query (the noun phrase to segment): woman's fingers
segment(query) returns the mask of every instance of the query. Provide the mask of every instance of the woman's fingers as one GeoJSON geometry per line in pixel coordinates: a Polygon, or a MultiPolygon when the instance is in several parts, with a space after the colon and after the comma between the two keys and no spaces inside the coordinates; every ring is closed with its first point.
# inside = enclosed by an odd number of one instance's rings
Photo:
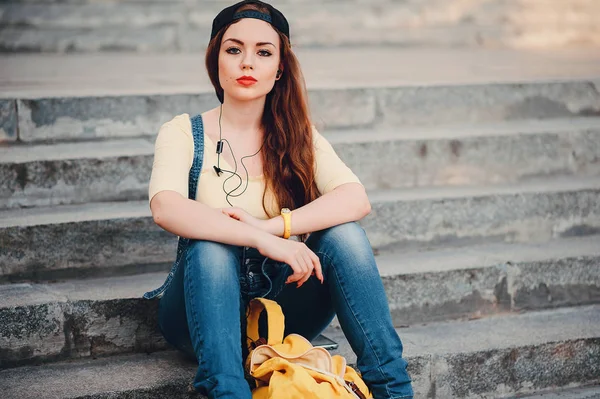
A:
{"type": "Polygon", "coordinates": [[[307,264],[303,259],[301,251],[297,251],[293,256],[288,263],[295,272],[289,277],[287,282],[289,283],[302,280],[306,274],[310,275],[310,271],[307,264]]]}
{"type": "Polygon", "coordinates": [[[302,286],[310,277],[313,273],[323,283],[323,276],[320,261],[317,255],[313,252],[303,243],[279,239],[268,244],[275,244],[258,248],[261,254],[270,258],[287,264],[292,268],[293,272],[286,280],[286,284],[294,282],[298,282],[298,287],[302,286]]]}
{"type": "Polygon", "coordinates": [[[316,276],[321,282],[322,283],[324,282],[324,278],[322,272],[322,267],[320,263],[320,259],[319,258],[314,252],[310,251],[309,255],[310,255],[311,260],[314,267],[314,272],[316,276]]]}
{"type": "Polygon", "coordinates": [[[298,282],[297,288],[298,286],[298,288],[302,286],[310,277],[312,273],[313,269],[313,267],[312,262],[308,253],[304,252],[300,254],[299,255],[299,262],[301,262],[303,266],[303,269],[305,272],[302,277],[298,282]]]}

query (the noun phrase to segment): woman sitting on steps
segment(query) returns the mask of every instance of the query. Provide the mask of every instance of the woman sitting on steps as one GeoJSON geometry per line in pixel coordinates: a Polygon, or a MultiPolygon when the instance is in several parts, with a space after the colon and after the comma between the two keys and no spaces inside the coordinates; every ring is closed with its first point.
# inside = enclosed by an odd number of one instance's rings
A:
{"type": "Polygon", "coordinates": [[[159,326],[167,342],[199,361],[193,387],[213,398],[251,398],[251,390],[244,376],[243,359],[246,355],[244,327],[246,306],[251,298],[262,296],[277,301],[282,307],[286,322],[286,334],[297,333],[311,340],[320,334],[337,314],[342,329],[357,357],[357,366],[376,399],[414,397],[401,342],[393,326],[386,296],[370,244],[363,230],[356,222],[370,213],[370,204],[364,188],[357,177],[338,157],[328,142],[310,123],[304,80],[298,62],[291,49],[288,22],[279,11],[261,1],[244,1],[225,9],[215,18],[206,57],[206,67],[221,105],[194,118],[182,113],[162,126],[157,137],[149,194],[154,221],[165,230],[189,240],[182,248],[180,260],[163,286],[146,294],[146,298],[159,297],[159,326]],[[202,161],[198,183],[188,186],[188,178],[196,157],[202,161]],[[192,122],[201,133],[194,145],[192,122]]]}

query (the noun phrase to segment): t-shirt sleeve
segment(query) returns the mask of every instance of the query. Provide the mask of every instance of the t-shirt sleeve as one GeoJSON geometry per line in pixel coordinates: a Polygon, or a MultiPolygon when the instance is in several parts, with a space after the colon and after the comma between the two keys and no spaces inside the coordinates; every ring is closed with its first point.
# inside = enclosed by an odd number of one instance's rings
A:
{"type": "Polygon", "coordinates": [[[191,123],[187,114],[182,114],[163,124],[160,129],[155,142],[154,158],[151,176],[149,186],[149,202],[159,192],[167,190],[171,190],[179,193],[186,198],[188,198],[188,181],[189,171],[192,164],[193,158],[194,145],[191,130],[191,123]]]}
{"type": "Polygon", "coordinates": [[[315,148],[315,177],[318,190],[323,195],[331,191],[342,184],[354,182],[362,184],[359,179],[343,161],[338,156],[329,142],[313,127],[313,141],[315,148]]]}

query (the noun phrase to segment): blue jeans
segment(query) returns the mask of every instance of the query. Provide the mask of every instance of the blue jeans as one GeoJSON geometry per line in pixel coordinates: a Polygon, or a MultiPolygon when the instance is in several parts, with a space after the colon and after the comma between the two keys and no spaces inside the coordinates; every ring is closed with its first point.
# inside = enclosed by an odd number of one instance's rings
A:
{"type": "Polygon", "coordinates": [[[245,310],[250,299],[260,296],[275,300],[281,305],[285,318],[285,334],[298,333],[311,340],[320,334],[337,314],[342,329],[357,357],[357,366],[376,399],[413,397],[411,380],[406,370],[407,363],[402,357],[403,346],[393,326],[386,297],[370,244],[363,229],[353,222],[312,233],[305,243],[320,258],[325,281],[322,285],[314,275],[299,289],[295,283],[286,285],[285,280],[293,272],[289,266],[263,257],[253,248],[233,246],[209,241],[193,240],[171,283],[160,300],[158,317],[160,329],[167,342],[199,361],[193,386],[210,398],[251,398],[251,392],[244,375],[243,362],[245,355],[245,310]]]}

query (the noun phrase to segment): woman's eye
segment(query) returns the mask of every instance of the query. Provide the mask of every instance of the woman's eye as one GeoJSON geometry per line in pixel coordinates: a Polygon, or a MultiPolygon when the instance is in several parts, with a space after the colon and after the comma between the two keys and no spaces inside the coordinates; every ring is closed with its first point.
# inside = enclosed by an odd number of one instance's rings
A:
{"type": "Polygon", "coordinates": [[[265,56],[267,57],[272,55],[270,51],[266,50],[261,50],[258,52],[261,56],[265,56]]]}
{"type": "Polygon", "coordinates": [[[230,54],[239,54],[240,50],[238,48],[234,47],[231,47],[227,49],[226,52],[230,54]]]}

